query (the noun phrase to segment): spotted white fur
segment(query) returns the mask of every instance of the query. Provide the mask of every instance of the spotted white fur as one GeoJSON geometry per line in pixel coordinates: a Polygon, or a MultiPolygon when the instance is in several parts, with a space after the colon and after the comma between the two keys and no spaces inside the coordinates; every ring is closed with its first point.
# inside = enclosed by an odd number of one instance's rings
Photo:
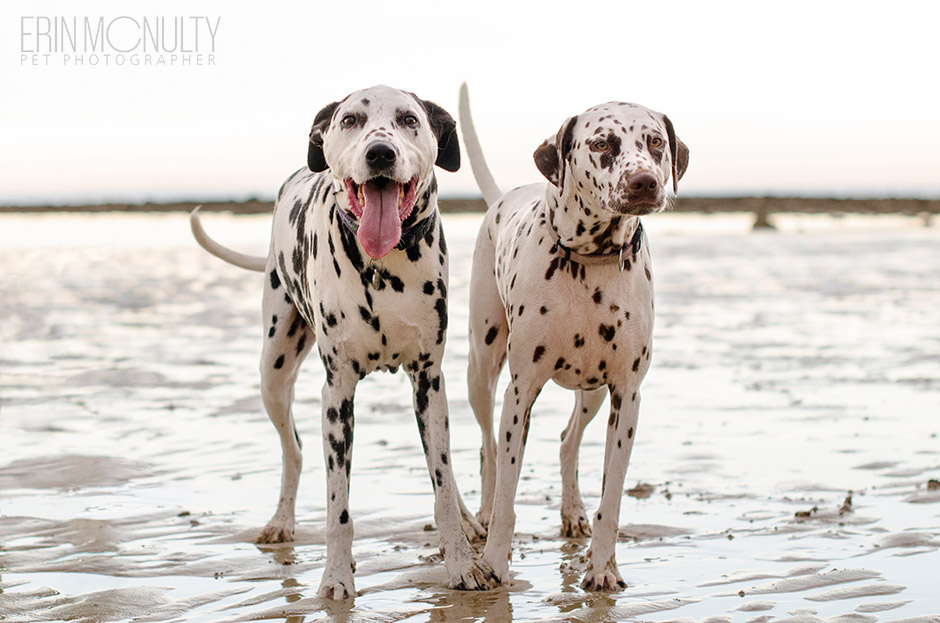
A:
{"type": "MultiPolygon", "coordinates": [[[[198,241],[211,252],[234,264],[266,271],[262,308],[266,335],[260,364],[263,403],[280,437],[283,459],[280,497],[275,514],[257,539],[262,543],[291,541],[294,533],[296,496],[301,468],[301,446],[292,415],[293,389],[301,363],[316,343],[327,377],[322,390],[322,438],[327,471],[327,559],[317,596],[338,600],[354,596],[353,524],[348,501],[354,418],[353,402],[358,382],[371,372],[404,369],[413,386],[416,418],[435,495],[435,516],[451,588],[487,589],[497,582],[489,567],[474,555],[463,527],[450,458],[447,400],[441,366],[446,331],[448,268],[446,247],[437,211],[437,184],[433,169],[435,164],[452,171],[459,167],[459,149],[454,121],[442,108],[400,90],[380,86],[356,92],[320,111],[311,130],[307,167],[293,174],[282,186],[275,206],[270,250],[267,258],[251,258],[221,247],[205,234],[194,211],[193,226],[198,241]],[[414,207],[401,224],[403,232],[398,246],[379,259],[370,258],[353,229],[361,222],[351,205],[345,182],[361,185],[378,176],[403,184],[416,183],[414,207]],[[366,161],[379,143],[388,161],[371,165],[366,161]]],[[[469,528],[482,533],[480,525],[469,521],[469,528]]]]}
{"type": "Polygon", "coordinates": [[[507,581],[515,518],[513,507],[533,403],[547,380],[576,391],[575,406],[561,443],[562,501],[562,536],[591,538],[583,589],[613,591],[625,587],[614,558],[623,485],[637,426],[640,385],[650,363],[654,309],[650,251],[638,217],[664,209],[667,203],[666,182],[683,176],[689,155],[666,116],[633,104],[615,102],[599,105],[566,120],[554,137],[544,142],[533,155],[537,166],[550,183],[524,186],[500,196],[480,150],[470,117],[466,86],[461,89],[461,125],[474,173],[489,206],[476,242],[471,279],[469,399],[482,431],[482,503],[478,518],[489,527],[484,556],[502,582],[507,581]],[[592,419],[609,391],[611,405],[607,427],[602,498],[590,525],[577,483],[578,451],[585,425],[592,419]],[[495,439],[492,431],[496,378],[507,358],[511,374],[495,439]]]}

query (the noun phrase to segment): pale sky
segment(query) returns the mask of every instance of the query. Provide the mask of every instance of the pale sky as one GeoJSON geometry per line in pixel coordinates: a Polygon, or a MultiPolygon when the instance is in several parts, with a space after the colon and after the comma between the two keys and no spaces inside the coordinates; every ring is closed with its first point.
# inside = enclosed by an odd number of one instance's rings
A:
{"type": "MultiPolygon", "coordinates": [[[[305,2],[111,2],[95,0],[32,2],[5,0],[0,7],[0,204],[18,203],[272,197],[285,177],[305,163],[307,132],[317,110],[357,89],[380,83],[402,88],[441,104],[456,117],[459,84],[469,82],[475,123],[495,176],[503,189],[542,180],[531,159],[531,152],[569,116],[609,99],[635,102],[668,114],[691,153],[689,170],[679,187],[680,195],[752,194],[850,196],[940,196],[940,48],[937,43],[938,5],[931,2],[637,2],[467,2],[318,0],[305,2]],[[111,44],[132,47],[134,23],[185,18],[188,36],[202,32],[194,54],[215,55],[211,66],[132,66],[128,52],[123,65],[77,65],[60,50],[44,57],[33,52],[49,42],[35,32],[56,17],[115,24],[111,44]]],[[[477,194],[468,165],[456,174],[438,172],[443,196],[477,194]]]]}

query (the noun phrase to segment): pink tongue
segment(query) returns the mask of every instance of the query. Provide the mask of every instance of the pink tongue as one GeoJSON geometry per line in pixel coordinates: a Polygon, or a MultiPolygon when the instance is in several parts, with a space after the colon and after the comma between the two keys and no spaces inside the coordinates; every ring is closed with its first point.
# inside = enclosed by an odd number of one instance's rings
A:
{"type": "Polygon", "coordinates": [[[358,231],[358,237],[365,251],[373,258],[380,258],[388,254],[399,241],[401,236],[401,223],[398,210],[399,184],[389,181],[384,182],[380,188],[374,181],[367,181],[362,188],[365,198],[365,204],[358,231]]]}

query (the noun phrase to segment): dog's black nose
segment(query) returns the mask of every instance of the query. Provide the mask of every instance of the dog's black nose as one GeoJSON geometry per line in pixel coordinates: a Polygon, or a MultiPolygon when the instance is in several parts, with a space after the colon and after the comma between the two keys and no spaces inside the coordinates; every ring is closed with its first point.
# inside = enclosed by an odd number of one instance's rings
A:
{"type": "Polygon", "coordinates": [[[397,153],[394,147],[390,144],[386,142],[376,142],[369,146],[365,155],[366,161],[369,166],[374,169],[385,169],[391,167],[395,162],[397,158],[397,153]]]}
{"type": "Polygon", "coordinates": [[[627,185],[630,196],[634,198],[643,197],[653,197],[658,193],[659,187],[659,183],[656,177],[650,173],[646,172],[639,172],[630,176],[627,181],[627,185]]]}

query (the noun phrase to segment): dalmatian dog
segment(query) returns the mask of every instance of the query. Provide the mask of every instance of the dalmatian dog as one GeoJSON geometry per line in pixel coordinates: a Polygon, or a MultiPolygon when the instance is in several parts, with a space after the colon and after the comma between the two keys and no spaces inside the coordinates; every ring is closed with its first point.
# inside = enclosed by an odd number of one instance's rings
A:
{"type": "Polygon", "coordinates": [[[258,539],[259,544],[293,540],[296,497],[301,466],[301,444],[292,415],[293,388],[302,362],[315,343],[327,375],[322,391],[322,441],[327,470],[327,559],[318,593],[321,598],[339,600],[354,596],[353,521],[349,511],[349,484],[354,424],[354,398],[358,382],[372,372],[405,370],[413,386],[413,404],[435,496],[434,511],[451,588],[472,590],[487,589],[497,584],[491,569],[474,554],[461,522],[460,504],[451,465],[447,400],[441,367],[447,322],[448,259],[437,204],[436,165],[450,172],[459,169],[460,155],[455,120],[438,105],[394,88],[378,86],[354,93],[321,109],[315,118],[309,138],[307,167],[296,172],[281,186],[275,206],[269,256],[249,257],[224,247],[207,236],[194,210],[191,219],[195,238],[209,252],[240,267],[266,272],[263,295],[264,343],[261,358],[261,389],[264,406],[280,437],[283,461],[279,505],[258,539]]]}
{"type": "Polygon", "coordinates": [[[524,186],[501,195],[484,160],[469,111],[466,84],[461,88],[460,115],[463,136],[475,177],[489,206],[476,242],[472,268],[470,302],[469,401],[483,432],[481,459],[482,501],[479,517],[489,528],[483,556],[502,582],[506,581],[515,520],[513,508],[533,402],[549,379],[576,392],[575,408],[563,434],[560,453],[562,484],[562,537],[593,537],[587,553],[588,565],[581,587],[590,591],[616,591],[626,586],[614,560],[623,485],[637,427],[640,385],[650,363],[654,309],[650,251],[639,217],[663,210],[667,204],[666,183],[672,177],[673,189],[687,168],[689,153],[666,116],[634,104],[614,102],[599,105],[566,120],[556,134],[534,151],[535,165],[550,183],[524,186]],[[585,428],[610,392],[601,501],[590,525],[577,483],[578,451],[585,428]],[[508,357],[510,375],[496,437],[492,434],[496,378],[508,357]]]}

